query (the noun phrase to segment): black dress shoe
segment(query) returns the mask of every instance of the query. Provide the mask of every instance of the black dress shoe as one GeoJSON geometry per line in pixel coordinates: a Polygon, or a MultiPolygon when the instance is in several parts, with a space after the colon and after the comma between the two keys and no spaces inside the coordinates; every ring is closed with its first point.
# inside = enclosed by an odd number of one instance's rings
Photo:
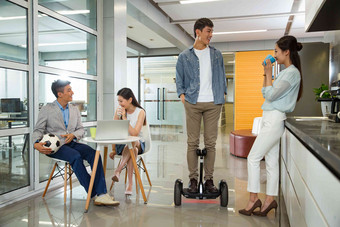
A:
{"type": "Polygon", "coordinates": [[[198,183],[196,179],[193,178],[191,179],[190,180],[188,191],[191,193],[196,193],[198,192],[198,188],[197,190],[198,183]]]}
{"type": "Polygon", "coordinates": [[[218,191],[218,190],[214,185],[213,180],[209,179],[211,180],[206,180],[204,186],[205,184],[205,190],[209,193],[217,193],[218,191]]]}

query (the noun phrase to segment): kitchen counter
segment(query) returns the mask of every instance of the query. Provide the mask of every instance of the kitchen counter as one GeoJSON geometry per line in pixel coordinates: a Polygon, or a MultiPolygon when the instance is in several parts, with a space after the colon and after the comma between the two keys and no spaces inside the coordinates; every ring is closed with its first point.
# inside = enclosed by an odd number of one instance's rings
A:
{"type": "Polygon", "coordinates": [[[289,117],[285,122],[286,128],[297,137],[300,142],[319,160],[340,180],[340,123],[336,123],[325,120],[317,120],[313,119],[307,120],[297,120],[300,118],[289,117]]]}

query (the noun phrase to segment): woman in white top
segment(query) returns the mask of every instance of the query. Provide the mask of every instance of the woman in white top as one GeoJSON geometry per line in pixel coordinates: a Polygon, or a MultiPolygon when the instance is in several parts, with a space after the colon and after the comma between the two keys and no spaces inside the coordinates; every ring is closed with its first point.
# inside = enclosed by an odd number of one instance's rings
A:
{"type": "Polygon", "coordinates": [[[262,106],[263,112],[261,130],[254,143],[248,156],[248,185],[247,189],[250,193],[248,204],[245,209],[239,210],[239,213],[250,216],[252,214],[260,216],[266,216],[271,209],[276,209],[278,205],[274,198],[278,193],[279,169],[279,145],[280,139],[284,131],[284,121],[286,118],[286,113],[293,111],[297,102],[300,98],[302,93],[302,79],[300,58],[298,53],[302,48],[302,44],[297,42],[296,38],[292,36],[284,36],[277,41],[275,47],[275,58],[278,64],[284,64],[285,69],[279,73],[274,82],[272,82],[272,65],[270,60],[266,60],[266,66],[263,62],[264,70],[264,76],[262,93],[265,100],[262,106]],[[266,197],[264,203],[259,200],[258,195],[260,191],[260,161],[265,157],[266,170],[267,174],[266,197]],[[257,208],[261,209],[258,211],[253,211],[257,208]]]}
{"type": "MultiPolygon", "coordinates": [[[[141,140],[132,143],[135,154],[135,159],[137,156],[137,154],[144,154],[145,144],[141,130],[143,125],[146,125],[146,117],[144,109],[140,105],[136,99],[131,89],[127,88],[123,88],[117,92],[119,107],[115,110],[114,120],[130,120],[130,123],[128,131],[130,136],[137,136],[141,138],[141,140]]],[[[109,155],[112,160],[116,154],[122,155],[121,161],[114,174],[112,178],[113,181],[118,182],[120,174],[125,164],[127,164],[128,178],[129,182],[125,192],[126,195],[131,195],[133,183],[132,179],[133,175],[133,165],[131,157],[127,145],[119,144],[115,146],[116,149],[112,151],[109,155]]]]}

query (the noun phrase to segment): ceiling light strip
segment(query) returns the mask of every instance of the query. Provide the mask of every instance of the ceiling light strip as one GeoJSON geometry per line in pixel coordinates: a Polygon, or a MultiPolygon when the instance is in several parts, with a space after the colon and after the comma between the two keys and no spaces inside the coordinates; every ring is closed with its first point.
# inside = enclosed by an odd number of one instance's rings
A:
{"type": "Polygon", "coordinates": [[[179,1],[180,4],[188,4],[203,3],[210,2],[219,1],[223,1],[221,0],[182,0],[184,1],[179,1]]]}
{"type": "Polygon", "coordinates": [[[266,29],[262,29],[264,30],[252,30],[242,31],[238,31],[222,32],[214,32],[213,35],[219,35],[234,34],[249,33],[265,32],[269,31],[266,29]]]}
{"type": "MultiPolygon", "coordinates": [[[[303,12],[299,12],[293,13],[289,12],[285,13],[269,14],[252,15],[242,16],[223,17],[208,18],[215,22],[218,21],[229,21],[240,20],[259,19],[273,18],[282,17],[288,17],[291,15],[305,15],[305,14],[304,10],[303,12]]],[[[184,20],[174,20],[169,23],[173,24],[180,24],[193,23],[198,19],[186,19],[184,20]]]]}

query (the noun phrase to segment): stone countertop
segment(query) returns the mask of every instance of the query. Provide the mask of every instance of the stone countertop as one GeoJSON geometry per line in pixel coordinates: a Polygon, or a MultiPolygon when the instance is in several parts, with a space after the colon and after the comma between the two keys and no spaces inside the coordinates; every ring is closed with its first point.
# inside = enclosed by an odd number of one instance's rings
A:
{"type": "Polygon", "coordinates": [[[325,120],[320,120],[300,121],[293,117],[288,117],[285,123],[286,128],[294,134],[306,147],[310,151],[340,180],[340,123],[336,123],[325,120]]]}

